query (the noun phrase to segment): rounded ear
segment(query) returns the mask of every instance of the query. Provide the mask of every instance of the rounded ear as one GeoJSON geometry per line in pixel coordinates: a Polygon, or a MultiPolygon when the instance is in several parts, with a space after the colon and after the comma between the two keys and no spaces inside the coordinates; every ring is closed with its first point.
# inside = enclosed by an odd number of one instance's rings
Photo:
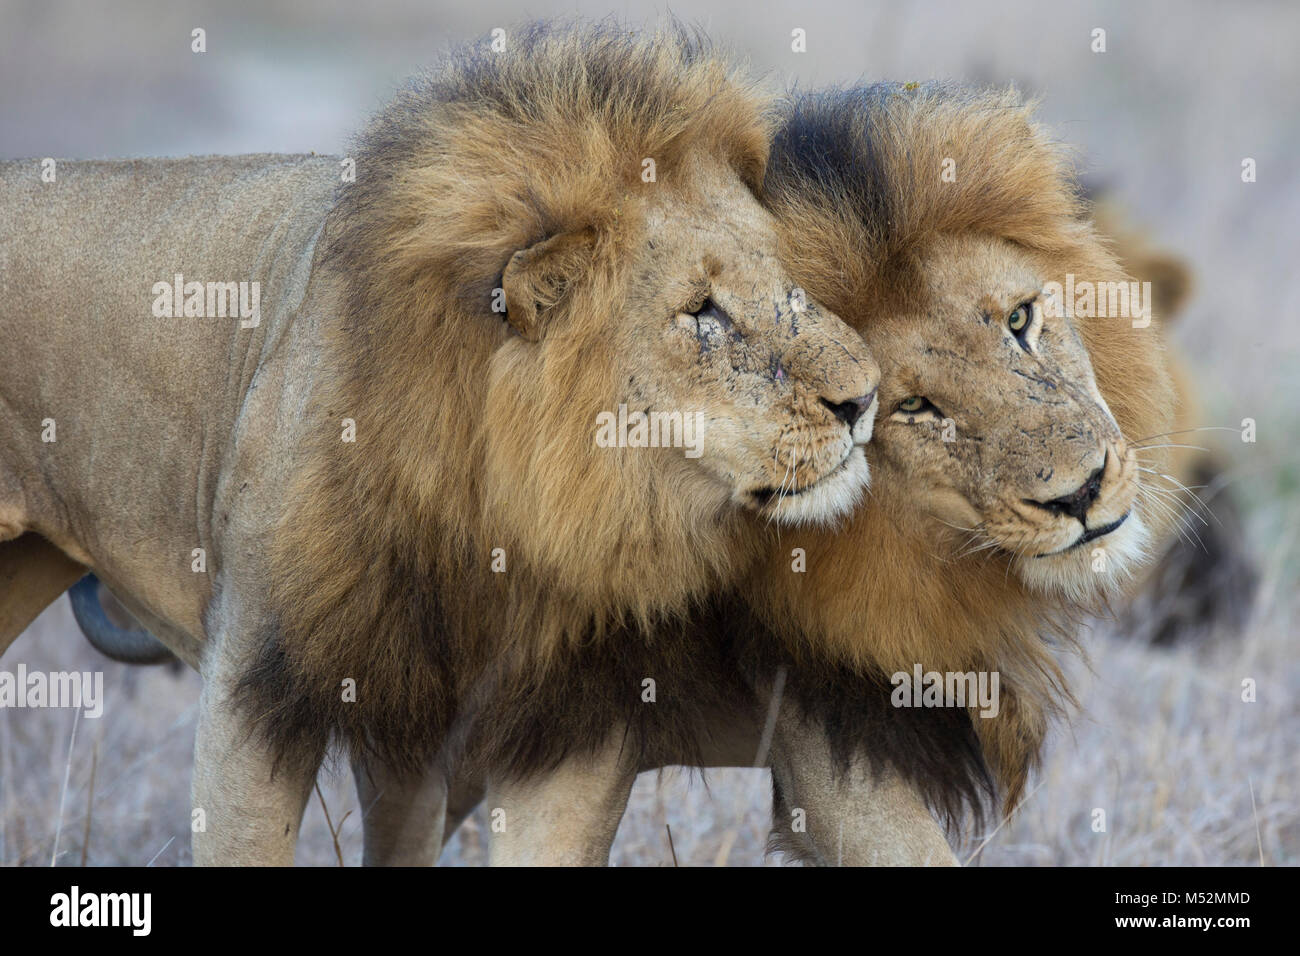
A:
{"type": "Polygon", "coordinates": [[[547,314],[563,300],[569,290],[589,273],[592,267],[596,237],[594,228],[587,228],[557,234],[513,254],[503,273],[502,284],[505,300],[507,321],[526,340],[539,342],[547,314]]]}
{"type": "Polygon", "coordinates": [[[1153,310],[1158,320],[1169,326],[1178,317],[1189,299],[1193,286],[1192,272],[1186,262],[1175,255],[1161,251],[1156,251],[1137,256],[1130,267],[1136,279],[1151,281],[1153,310]]]}
{"type": "Polygon", "coordinates": [[[1113,250],[1132,279],[1151,282],[1151,306],[1156,320],[1167,326],[1173,324],[1190,297],[1194,284],[1191,268],[1185,260],[1153,243],[1146,234],[1131,226],[1118,202],[1102,198],[1093,208],[1092,213],[1098,232],[1113,241],[1113,250]]]}

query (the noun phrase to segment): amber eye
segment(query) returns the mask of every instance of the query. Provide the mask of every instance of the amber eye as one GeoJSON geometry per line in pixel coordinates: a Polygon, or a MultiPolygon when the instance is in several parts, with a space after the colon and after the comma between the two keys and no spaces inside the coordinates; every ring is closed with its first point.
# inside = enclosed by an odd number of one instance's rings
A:
{"type": "Polygon", "coordinates": [[[930,419],[923,417],[919,418],[916,416],[927,416],[941,419],[945,416],[929,399],[921,396],[912,396],[901,400],[895,408],[895,414],[907,416],[906,420],[908,424],[914,424],[918,422],[924,422],[930,419]]]}
{"type": "Polygon", "coordinates": [[[1019,334],[1025,331],[1029,325],[1032,319],[1032,303],[1023,303],[1016,308],[1007,318],[1008,327],[1014,333],[1019,334]]]}

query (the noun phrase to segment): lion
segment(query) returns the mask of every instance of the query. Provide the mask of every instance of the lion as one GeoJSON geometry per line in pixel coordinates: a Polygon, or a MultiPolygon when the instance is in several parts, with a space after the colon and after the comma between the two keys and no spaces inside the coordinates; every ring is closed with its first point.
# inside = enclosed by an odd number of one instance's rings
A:
{"type": "MultiPolygon", "coordinates": [[[[886,85],[795,97],[775,140],[764,192],[782,227],[784,257],[797,281],[861,332],[885,371],[870,460],[875,478],[871,500],[837,533],[799,531],[786,536],[742,590],[751,615],[790,647],[785,657],[750,665],[756,687],[784,663],[790,671],[784,689],[796,735],[823,730],[821,751],[805,746],[797,761],[822,771],[777,783],[776,828],[785,848],[812,860],[947,859],[938,823],[928,825],[918,808],[928,806],[951,826],[964,806],[979,815],[990,795],[1005,812],[1014,808],[1037,761],[1049,722],[1071,699],[1054,651],[1071,644],[1079,614],[1101,609],[1133,587],[1171,516],[1145,476],[1164,470],[1176,401],[1159,328],[1144,302],[1117,316],[1097,298],[1061,302],[1070,289],[1099,291],[1130,280],[1086,217],[1064,151],[1033,122],[1031,109],[1013,91],[967,90],[942,84],[886,85]],[[898,746],[862,700],[888,693],[900,676],[918,668],[929,674],[999,674],[1000,700],[995,716],[957,707],[968,718],[929,754],[898,746]],[[864,788],[877,781],[914,792],[896,826],[879,826],[864,788]],[[807,811],[807,831],[791,832],[789,806],[807,811]],[[807,573],[791,573],[791,549],[804,553],[807,573]],[[807,803],[810,790],[835,813],[818,814],[807,803]]],[[[955,714],[895,708],[886,723],[936,727],[955,714]]]]}
{"type": "MultiPolygon", "coordinates": [[[[1248,604],[1256,574],[1241,541],[1239,512],[1229,489],[1224,487],[1219,453],[1198,447],[1204,440],[1199,434],[1188,446],[1169,449],[1168,472],[1176,483],[1193,489],[1204,502],[1208,517],[1198,521],[1195,510],[1188,512],[1189,528],[1181,535],[1170,529],[1155,549],[1162,555],[1144,576],[1134,596],[1136,607],[1126,608],[1117,629],[1122,634],[1150,634],[1157,644],[1172,643],[1208,620],[1226,628],[1240,627],[1243,606],[1248,604]],[[1206,578],[1219,587],[1206,588],[1206,578]]],[[[1167,329],[1182,315],[1194,283],[1187,263],[1137,230],[1113,197],[1089,193],[1088,217],[1108,242],[1127,274],[1152,283],[1154,319],[1167,329]]],[[[96,594],[91,575],[70,592],[79,624],[93,644],[113,658],[136,663],[155,661],[169,652],[130,622],[109,591],[101,587],[96,594]],[[106,634],[104,611],[114,620],[114,629],[106,634]]],[[[738,726],[733,714],[720,713],[707,738],[714,742],[702,760],[712,766],[746,765],[759,755],[762,721],[757,715],[738,726]]],[[[1177,394],[1176,443],[1181,446],[1204,419],[1198,409],[1188,360],[1170,344],[1165,355],[1177,394]]],[[[424,824],[392,829],[401,836],[386,847],[392,861],[434,863],[442,847],[427,843],[429,807],[407,810],[424,824]]],[[[442,838],[449,840],[465,817],[483,798],[482,785],[470,785],[461,775],[449,798],[442,838]]],[[[367,816],[367,845],[372,861],[385,862],[375,830],[382,820],[367,816]]],[[[877,788],[877,799],[855,801],[854,812],[884,812],[877,788]]],[[[860,860],[882,862],[881,847],[875,847],[860,860]]],[[[794,847],[796,856],[807,858],[809,847],[794,847]]],[[[793,775],[787,758],[782,774],[793,775]]]]}
{"type": "MultiPolygon", "coordinates": [[[[1022,346],[1011,321],[1025,296],[1066,273],[1096,282],[1159,276],[1130,255],[1118,264],[1074,191],[1061,151],[1032,122],[1030,110],[1010,93],[888,85],[792,99],[769,169],[766,199],[779,214],[793,275],[854,322],[883,362],[889,414],[867,452],[877,477],[872,498],[845,530],[789,536],[731,597],[693,620],[698,638],[694,667],[651,671],[710,700],[696,713],[693,749],[661,746],[629,755],[616,747],[532,784],[529,805],[551,808],[493,838],[493,860],[545,859],[543,845],[563,824],[571,863],[604,861],[634,773],[670,763],[716,766],[767,764],[773,768],[776,841],[796,858],[821,863],[954,863],[935,811],[949,828],[965,809],[979,812],[999,790],[1004,809],[1015,804],[1042,745],[1048,720],[1070,700],[1050,643],[1070,643],[1077,615],[1131,587],[1151,541],[1169,537],[1169,523],[1142,477],[1171,467],[1164,441],[1175,405],[1159,330],[1175,303],[1157,299],[1154,325],[1108,317],[1048,315],[1041,298],[1033,302],[1022,346]],[[1115,545],[1113,528],[1058,555],[1049,574],[1035,568],[1023,542],[1060,540],[1063,515],[1012,498],[1010,512],[1040,518],[1033,528],[1010,527],[997,492],[1020,482],[1040,502],[1042,475],[1078,453],[1080,424],[1124,456],[1116,475],[1106,469],[1075,535],[1083,539],[1094,507],[1132,510],[1122,526],[1144,530],[1115,545]],[[963,708],[896,709],[890,677],[923,668],[996,669],[1002,697],[996,717],[972,716],[963,708]],[[779,654],[754,636],[774,633],[790,647],[779,654]],[[959,177],[950,183],[932,174],[951,158],[959,177]],[[1022,374],[1031,360],[1051,365],[1030,379],[1022,374]],[[1013,290],[1010,299],[986,301],[1001,284],[1013,290]]],[[[484,795],[483,772],[460,769],[447,799],[440,781],[401,784],[380,795],[365,777],[367,862],[434,862],[442,841],[484,795]],[[437,827],[434,814],[446,802],[446,825],[437,827]]],[[[602,688],[587,681],[569,689],[583,703],[602,688]]]]}
{"type": "Polygon", "coordinates": [[[52,182],[33,161],[1,164],[6,338],[20,357],[0,380],[1,651],[40,607],[90,569],[140,623],[204,677],[194,758],[195,862],[291,864],[304,803],[331,738],[341,743],[377,793],[443,802],[413,770],[437,764],[465,738],[523,820],[533,782],[562,779],[616,747],[690,744],[639,706],[647,661],[689,656],[686,612],[739,580],[776,529],[833,521],[851,510],[864,489],[879,370],[858,335],[795,286],[779,260],[776,222],[759,201],[770,136],[766,101],[700,38],[676,29],[638,36],[607,25],[557,28],[538,24],[510,34],[504,53],[481,44],[452,53],[439,71],[416,80],[369,125],[352,157],[276,156],[59,163],[52,182]],[[607,448],[596,441],[602,415],[644,422],[651,414],[699,421],[700,443],[647,449],[643,434],[607,448]],[[213,306],[213,288],[240,290],[237,312],[213,306]]]}
{"type": "MultiPolygon", "coordinates": [[[[1123,598],[1140,577],[1172,516],[1146,475],[1164,473],[1176,400],[1160,331],[1144,302],[1133,300],[1130,314],[1114,315],[1095,292],[1130,280],[1086,215],[1064,150],[1034,123],[1031,108],[1012,91],[968,90],[942,84],[885,84],[792,96],[775,136],[763,193],[780,224],[783,257],[796,281],[859,330],[883,369],[874,439],[866,451],[874,478],[870,497],[842,527],[788,530],[726,599],[695,618],[696,646],[721,648],[707,666],[718,705],[694,730],[705,749],[704,763],[683,752],[662,761],[701,766],[770,765],[774,776],[774,842],[796,859],[819,863],[949,864],[956,862],[945,836],[969,816],[977,823],[1017,806],[1049,727],[1072,700],[1057,655],[1073,646],[1079,619],[1123,598]],[[998,677],[994,707],[966,700],[915,709],[900,691],[917,673],[998,677]],[[1093,300],[1062,297],[1093,288],[1093,300]]],[[[570,811],[570,825],[592,835],[583,860],[607,858],[610,808],[649,764],[612,752],[582,769],[587,803],[570,811]]],[[[464,812],[480,790],[472,774],[454,786],[450,806],[464,812]]],[[[492,839],[508,846],[532,835],[510,830],[492,839]]]]}
{"type": "MultiPolygon", "coordinates": [[[[937,823],[930,829],[916,808],[927,804],[951,825],[964,805],[979,814],[982,796],[997,795],[1004,812],[1017,805],[1051,720],[1071,700],[1052,645],[1069,646],[1079,614],[1103,608],[1134,585],[1171,516],[1145,476],[1163,471],[1176,401],[1158,323],[1150,322],[1149,303],[1130,302],[1130,314],[1110,315],[1097,298],[1061,302],[1070,288],[1099,290],[1130,280],[1082,211],[1064,152],[1033,122],[1031,109],[1012,91],[886,84],[794,98],[773,146],[764,192],[782,227],[784,256],[797,280],[859,330],[886,371],[870,459],[875,477],[871,500],[836,534],[800,531],[787,536],[742,590],[753,617],[788,644],[787,661],[762,661],[749,672],[759,682],[785,662],[791,676],[783,688],[797,733],[824,731],[822,772],[796,787],[777,781],[776,830],[795,855],[831,861],[845,843],[844,858],[912,860],[947,857],[937,823]],[[862,701],[918,668],[927,673],[1000,675],[1000,703],[994,716],[971,704],[943,747],[924,755],[871,737],[888,737],[862,701]],[[873,826],[863,786],[880,779],[915,792],[900,842],[892,827],[873,826]],[[807,810],[807,832],[791,832],[787,807],[807,810]],[[801,791],[813,790],[835,813],[817,815],[801,791]],[[790,550],[803,548],[807,573],[791,573],[790,550]]],[[[917,723],[916,711],[895,709],[887,723],[917,723]]],[[[928,710],[930,730],[954,715],[928,710]]],[[[816,764],[807,747],[798,760],[816,764]]]]}

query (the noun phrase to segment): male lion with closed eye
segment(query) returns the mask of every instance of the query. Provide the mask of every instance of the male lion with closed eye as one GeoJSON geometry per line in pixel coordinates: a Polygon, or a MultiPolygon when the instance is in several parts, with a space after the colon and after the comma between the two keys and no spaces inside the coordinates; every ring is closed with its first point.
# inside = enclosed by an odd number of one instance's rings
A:
{"type": "MultiPolygon", "coordinates": [[[[0,267],[8,301],[2,328],[12,358],[0,381],[0,650],[48,602],[90,568],[140,622],[204,676],[195,759],[196,862],[290,864],[304,804],[331,735],[352,750],[364,782],[387,800],[428,799],[441,819],[439,783],[416,785],[416,775],[470,733],[511,808],[527,806],[529,780],[659,738],[686,747],[640,700],[651,663],[680,653],[684,612],[737,580],[759,555],[769,525],[824,522],[850,511],[863,488],[878,372],[856,333],[798,292],[778,260],[775,222],[758,200],[770,136],[763,104],[701,41],[675,32],[639,38],[604,26],[560,31],[539,25],[508,36],[506,52],[467,48],[403,92],[362,137],[353,181],[339,185],[339,159],[284,156],[62,163],[49,183],[35,161],[0,164],[0,267]],[[602,414],[659,416],[661,447],[602,448],[594,438],[602,414]],[[584,711],[551,720],[547,710],[590,686],[584,711]],[[463,714],[497,715],[473,730],[457,725],[463,714]],[[228,315],[231,287],[252,307],[228,315]]],[[[567,859],[562,824],[549,852],[567,859]]]]}

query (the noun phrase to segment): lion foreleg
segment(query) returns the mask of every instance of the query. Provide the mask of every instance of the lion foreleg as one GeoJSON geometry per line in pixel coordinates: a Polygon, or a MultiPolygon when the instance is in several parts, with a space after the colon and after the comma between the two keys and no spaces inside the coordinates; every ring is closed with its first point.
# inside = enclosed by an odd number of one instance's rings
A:
{"type": "Polygon", "coordinates": [[[363,866],[432,866],[436,864],[444,842],[444,819],[448,812],[448,788],[445,774],[435,766],[415,776],[397,774],[377,761],[353,760],[353,772],[363,816],[363,866]]]}
{"type": "Polygon", "coordinates": [[[491,865],[608,865],[609,853],[638,770],[623,751],[621,730],[615,730],[596,753],[570,757],[552,772],[521,781],[489,781],[486,794],[489,811],[489,861],[491,865]]]}
{"type": "Polygon", "coordinates": [[[855,760],[846,771],[836,765],[824,729],[787,707],[783,707],[773,737],[771,760],[773,779],[774,846],[808,862],[820,865],[887,866],[958,865],[942,830],[914,789],[889,770],[874,776],[864,760],[855,760]]]}
{"type": "Polygon", "coordinates": [[[192,789],[193,858],[196,865],[292,865],[300,824],[324,751],[324,742],[310,753],[287,754],[278,759],[232,694],[244,656],[235,639],[220,636],[209,649],[202,669],[204,684],[200,699],[192,789]]]}

